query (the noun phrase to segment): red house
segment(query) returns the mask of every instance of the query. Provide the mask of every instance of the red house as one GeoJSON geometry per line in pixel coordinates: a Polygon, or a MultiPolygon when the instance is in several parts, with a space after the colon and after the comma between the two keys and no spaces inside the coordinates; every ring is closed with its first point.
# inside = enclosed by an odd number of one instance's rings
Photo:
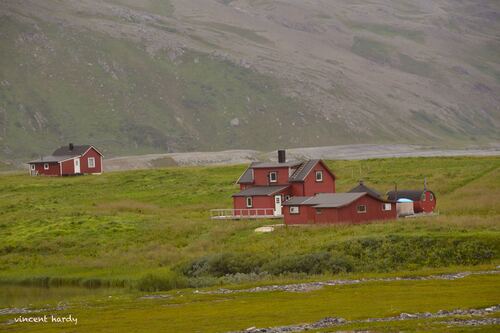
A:
{"type": "Polygon", "coordinates": [[[435,211],[436,205],[436,198],[435,194],[431,191],[424,188],[424,190],[405,190],[391,191],[387,193],[388,200],[393,201],[397,201],[401,199],[407,199],[413,201],[413,209],[415,213],[431,213],[435,211]]]}
{"type": "Polygon", "coordinates": [[[322,193],[314,196],[302,197],[294,197],[284,203],[284,220],[286,224],[309,224],[313,223],[317,224],[334,223],[360,223],[376,220],[397,219],[396,203],[386,201],[378,197],[366,192],[352,193],[322,193]]]}
{"type": "Polygon", "coordinates": [[[84,145],[76,146],[70,143],[69,145],[57,149],[49,156],[44,156],[39,159],[28,162],[29,165],[30,175],[66,176],[69,175],[96,174],[101,174],[103,171],[103,155],[94,147],[90,145],[84,145]]]}
{"type": "Polygon", "coordinates": [[[252,163],[236,182],[240,185],[240,192],[233,195],[234,215],[239,216],[253,215],[258,216],[269,216],[282,217],[282,203],[294,196],[310,196],[319,193],[331,193],[335,192],[335,176],[321,160],[310,160],[305,162],[295,161],[286,161],[285,151],[281,149],[278,153],[278,162],[260,162],[252,163]]]}

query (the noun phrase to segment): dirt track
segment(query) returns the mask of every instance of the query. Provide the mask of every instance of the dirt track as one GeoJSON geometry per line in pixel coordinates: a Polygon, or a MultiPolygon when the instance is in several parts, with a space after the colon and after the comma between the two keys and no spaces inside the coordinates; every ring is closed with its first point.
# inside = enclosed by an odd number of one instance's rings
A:
{"type": "MultiPolygon", "coordinates": [[[[287,159],[333,159],[354,160],[376,158],[405,157],[448,156],[495,156],[500,155],[500,145],[487,149],[463,149],[459,150],[441,149],[411,145],[373,145],[363,144],[361,145],[351,145],[319,147],[287,149],[287,159]]],[[[276,159],[276,152],[261,152],[253,150],[229,150],[217,152],[194,152],[144,155],[112,158],[105,161],[106,171],[112,171],[153,168],[157,162],[167,158],[174,164],[185,166],[196,165],[219,165],[244,164],[260,160],[271,160],[276,159]]]]}

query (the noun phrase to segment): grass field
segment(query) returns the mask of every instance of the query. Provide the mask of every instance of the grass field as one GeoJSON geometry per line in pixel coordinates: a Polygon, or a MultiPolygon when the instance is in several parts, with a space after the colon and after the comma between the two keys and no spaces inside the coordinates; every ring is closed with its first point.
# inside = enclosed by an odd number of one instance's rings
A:
{"type": "MultiPolygon", "coordinates": [[[[282,228],[271,234],[255,234],[252,230],[266,221],[210,221],[208,209],[231,207],[231,193],[236,191],[235,181],[245,166],[182,168],[177,167],[153,170],[109,173],[94,177],[56,178],[31,178],[24,174],[0,177],[0,280],[36,284],[131,284],[152,273],[157,277],[177,275],[182,271],[193,285],[214,284],[213,279],[244,272],[252,279],[267,272],[301,275],[359,272],[384,272],[456,265],[484,264],[498,259],[499,239],[499,158],[414,158],[356,161],[329,161],[329,165],[338,176],[338,191],[349,190],[361,176],[370,185],[385,193],[396,181],[400,188],[421,188],[423,179],[427,177],[429,185],[437,194],[439,217],[355,226],[318,226],[307,228],[282,228]],[[312,260],[318,264],[311,266],[306,263],[312,260]]],[[[157,288],[164,289],[169,287],[158,282],[157,288]]]]}
{"type": "MultiPolygon", "coordinates": [[[[109,173],[98,176],[59,178],[30,177],[25,174],[0,176],[0,287],[12,302],[4,305],[19,306],[18,285],[49,286],[128,287],[119,292],[97,289],[88,296],[73,296],[61,289],[62,298],[70,304],[70,309],[55,312],[60,314],[71,313],[82,320],[73,331],[104,331],[131,328],[138,332],[148,329],[172,332],[222,332],[254,326],[263,327],[315,321],[326,316],[339,316],[347,319],[384,317],[406,312],[435,311],[442,309],[482,307],[500,303],[498,275],[479,275],[453,281],[421,281],[377,282],[348,286],[329,287],[306,293],[269,292],[222,295],[195,295],[192,288],[217,287],[242,288],[257,285],[344,278],[424,275],[458,271],[494,269],[499,263],[500,233],[500,157],[456,157],[452,158],[408,158],[326,162],[337,175],[338,191],[348,190],[362,177],[368,185],[382,192],[390,191],[396,182],[399,188],[420,188],[424,177],[436,195],[440,215],[435,217],[358,225],[318,226],[281,228],[270,234],[257,234],[252,231],[258,226],[276,221],[210,221],[208,209],[231,207],[231,194],[237,190],[234,182],[246,166],[204,167],[173,167],[151,170],[109,173]],[[171,289],[169,298],[146,300],[138,298],[145,292],[171,289]]],[[[361,328],[373,327],[380,331],[391,331],[409,328],[436,332],[443,329],[443,323],[430,320],[357,325],[361,328]]],[[[57,326],[7,325],[9,331],[53,331],[57,326]]],[[[47,297],[45,304],[57,304],[57,297],[47,297]]],[[[2,315],[2,320],[13,319],[15,315],[2,315]]],[[[446,331],[462,331],[458,326],[446,331]]],[[[492,328],[483,326],[480,330],[486,332],[492,328]]]]}

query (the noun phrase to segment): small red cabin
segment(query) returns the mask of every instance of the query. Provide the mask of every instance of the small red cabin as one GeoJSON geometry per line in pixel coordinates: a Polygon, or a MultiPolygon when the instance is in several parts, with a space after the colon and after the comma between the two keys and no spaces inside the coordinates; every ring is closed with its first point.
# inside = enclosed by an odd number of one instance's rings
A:
{"type": "Polygon", "coordinates": [[[93,145],[78,145],[68,144],[70,145],[56,149],[52,155],[42,157],[39,159],[28,162],[29,165],[30,175],[66,176],[69,175],[96,174],[101,174],[103,171],[103,156],[93,145]]]}
{"type": "Polygon", "coordinates": [[[391,191],[387,193],[388,200],[393,201],[397,201],[401,199],[407,199],[413,201],[413,207],[414,213],[431,213],[435,211],[436,205],[436,197],[434,193],[429,190],[426,189],[422,190],[405,190],[391,191]]]}

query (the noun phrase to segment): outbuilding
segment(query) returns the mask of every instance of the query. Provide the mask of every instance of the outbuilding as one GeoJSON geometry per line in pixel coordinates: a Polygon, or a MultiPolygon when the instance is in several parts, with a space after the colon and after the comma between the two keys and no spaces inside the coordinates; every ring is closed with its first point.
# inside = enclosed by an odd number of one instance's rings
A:
{"type": "Polygon", "coordinates": [[[413,209],[415,214],[422,213],[431,213],[435,211],[436,205],[436,197],[433,191],[425,189],[421,190],[403,190],[391,191],[387,193],[387,197],[389,201],[400,201],[400,199],[407,199],[413,201],[413,209]]]}
{"type": "Polygon", "coordinates": [[[324,224],[347,223],[362,223],[377,220],[397,219],[396,204],[393,202],[386,201],[378,197],[366,192],[356,192],[354,193],[321,193],[314,196],[310,196],[294,197],[284,203],[283,215],[285,224],[289,225],[298,224],[324,224]]]}
{"type": "Polygon", "coordinates": [[[30,175],[34,176],[38,175],[57,176],[92,174],[101,174],[103,171],[103,154],[92,145],[74,145],[70,143],[68,146],[61,147],[55,150],[51,155],[41,157],[38,159],[28,162],[29,166],[30,175]]]}

